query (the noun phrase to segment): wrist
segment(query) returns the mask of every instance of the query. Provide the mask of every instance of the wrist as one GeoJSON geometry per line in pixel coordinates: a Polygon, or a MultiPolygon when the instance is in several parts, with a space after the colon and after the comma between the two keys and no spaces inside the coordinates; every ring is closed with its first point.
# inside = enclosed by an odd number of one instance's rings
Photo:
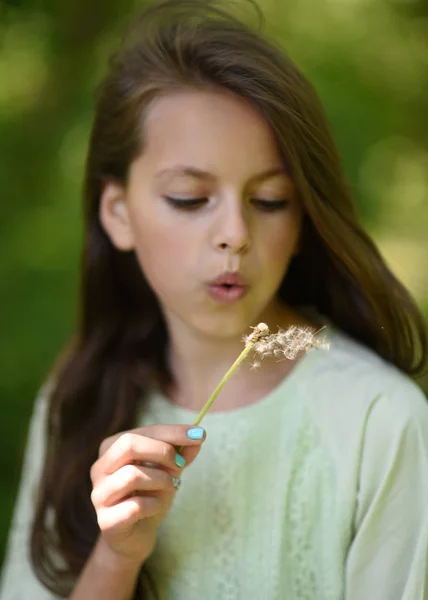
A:
{"type": "Polygon", "coordinates": [[[143,564],[145,560],[136,559],[114,551],[107,543],[101,535],[97,541],[94,552],[94,560],[101,566],[111,571],[117,572],[118,574],[125,573],[137,573],[143,564]]]}

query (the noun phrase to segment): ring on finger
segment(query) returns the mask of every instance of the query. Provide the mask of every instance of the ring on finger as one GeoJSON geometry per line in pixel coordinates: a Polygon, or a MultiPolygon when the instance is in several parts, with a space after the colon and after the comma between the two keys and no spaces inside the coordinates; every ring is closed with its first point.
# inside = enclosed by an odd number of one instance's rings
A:
{"type": "Polygon", "coordinates": [[[180,487],[181,483],[181,479],[178,477],[176,477],[172,476],[172,480],[173,482],[174,488],[178,489],[180,487]]]}

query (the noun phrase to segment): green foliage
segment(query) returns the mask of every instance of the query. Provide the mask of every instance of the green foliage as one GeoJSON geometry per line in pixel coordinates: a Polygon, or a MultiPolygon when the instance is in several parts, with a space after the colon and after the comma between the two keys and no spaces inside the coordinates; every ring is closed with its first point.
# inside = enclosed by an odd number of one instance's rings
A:
{"type": "MultiPolygon", "coordinates": [[[[80,196],[83,163],[91,119],[93,89],[110,52],[115,47],[126,21],[142,6],[129,0],[56,1],[12,0],[0,2],[0,181],[2,193],[0,235],[2,322],[0,398],[5,409],[0,447],[2,486],[0,501],[0,563],[19,476],[27,426],[35,395],[56,356],[72,330],[74,325],[81,235],[80,196]]],[[[353,186],[361,217],[376,239],[391,266],[410,289],[428,315],[428,272],[426,268],[428,212],[428,122],[425,114],[428,83],[427,3],[373,0],[370,4],[352,0],[317,2],[313,0],[259,0],[266,10],[268,28],[314,83],[324,103],[353,186]]]]}

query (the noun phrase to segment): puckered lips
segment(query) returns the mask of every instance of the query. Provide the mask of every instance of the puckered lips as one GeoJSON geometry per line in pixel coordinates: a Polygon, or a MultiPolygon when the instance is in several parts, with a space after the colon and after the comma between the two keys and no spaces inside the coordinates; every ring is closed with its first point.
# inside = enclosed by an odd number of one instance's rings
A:
{"type": "Polygon", "coordinates": [[[210,281],[209,281],[207,285],[209,293],[215,300],[228,303],[237,301],[243,298],[248,291],[249,285],[243,276],[237,272],[226,272],[210,281]]]}

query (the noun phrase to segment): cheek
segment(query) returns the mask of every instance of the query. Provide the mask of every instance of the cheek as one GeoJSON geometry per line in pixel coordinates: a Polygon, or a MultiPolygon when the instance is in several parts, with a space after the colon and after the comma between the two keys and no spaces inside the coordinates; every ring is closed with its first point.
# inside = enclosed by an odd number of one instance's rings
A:
{"type": "Polygon", "coordinates": [[[166,284],[174,286],[174,282],[182,281],[183,275],[192,259],[188,236],[175,226],[169,225],[166,220],[159,221],[147,218],[141,218],[135,221],[134,227],[135,245],[139,263],[150,284],[159,292],[166,284]]]}
{"type": "Polygon", "coordinates": [[[282,268],[288,264],[294,255],[297,249],[300,232],[300,219],[293,218],[285,223],[275,225],[265,237],[265,241],[263,251],[265,258],[267,264],[274,268],[282,268]]]}

